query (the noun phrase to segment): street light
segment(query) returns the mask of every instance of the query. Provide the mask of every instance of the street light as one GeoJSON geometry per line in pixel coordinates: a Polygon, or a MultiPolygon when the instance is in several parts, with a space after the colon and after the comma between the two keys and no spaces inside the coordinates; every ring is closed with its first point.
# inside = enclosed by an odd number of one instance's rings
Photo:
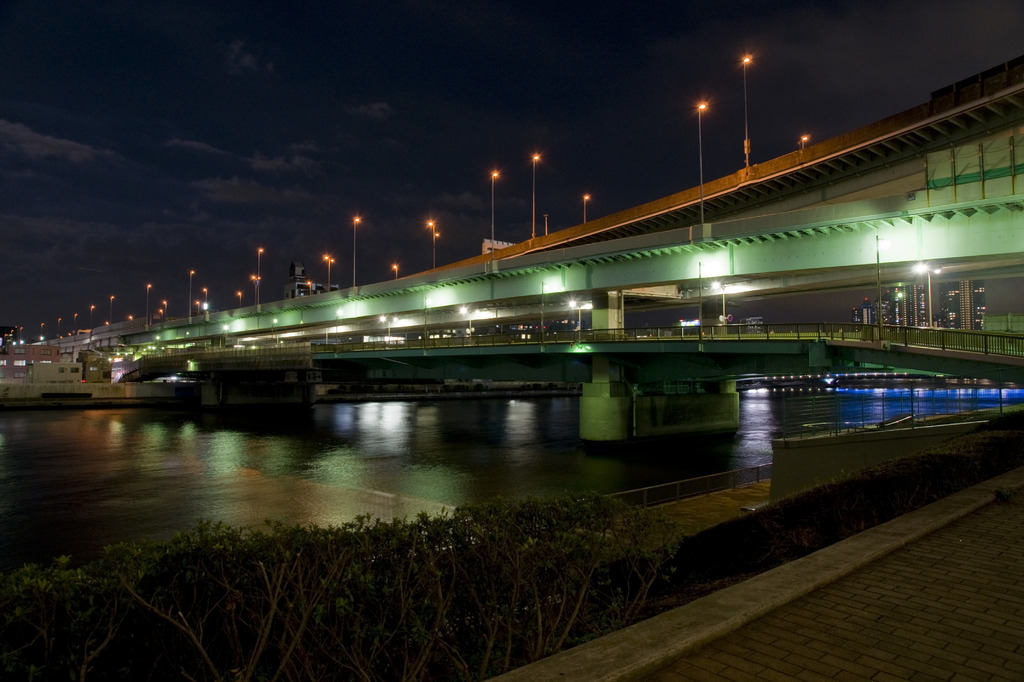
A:
{"type": "Polygon", "coordinates": [[[533,180],[532,185],[532,200],[531,223],[531,238],[536,238],[536,169],[537,163],[541,158],[539,154],[535,153],[532,157],[533,174],[532,175],[533,180]]]}
{"type": "MultiPolygon", "coordinates": [[[[191,301],[192,286],[192,282],[195,272],[194,270],[189,270],[189,288],[188,301],[191,301]]],[[[188,315],[188,322],[191,323],[191,304],[189,304],[188,315]]]]}
{"type": "Polygon", "coordinates": [[[114,295],[111,295],[109,300],[110,302],[109,308],[108,325],[112,324],[113,319],[112,310],[112,304],[115,297],[114,295]]]}
{"type": "MultiPolygon", "coordinates": [[[[251,281],[253,282],[254,290],[254,300],[258,301],[258,291],[259,277],[256,275],[251,275],[251,281]]],[[[257,304],[257,311],[259,311],[258,303],[257,304]]]]}
{"type": "Polygon", "coordinates": [[[587,223],[586,212],[587,203],[591,198],[589,194],[584,194],[582,198],[583,200],[583,223],[587,223]]]}
{"type": "Polygon", "coordinates": [[[353,278],[352,283],[353,289],[356,285],[356,227],[361,221],[360,217],[357,216],[353,218],[353,278]]]}
{"type": "Polygon", "coordinates": [[[260,262],[263,257],[263,247],[260,247],[256,254],[256,310],[259,311],[259,283],[263,278],[263,274],[260,270],[260,262]]]}
{"type": "Polygon", "coordinates": [[[209,308],[208,303],[208,288],[203,286],[202,290],[204,295],[204,299],[203,306],[204,304],[204,309],[208,309],[209,308]]]}
{"type": "Polygon", "coordinates": [[[398,279],[399,271],[399,267],[397,263],[391,265],[394,272],[396,281],[398,279]]]}
{"type": "Polygon", "coordinates": [[[162,317],[162,321],[166,321],[167,320],[167,316],[168,304],[167,300],[162,300],[163,308],[162,317]]]}
{"type": "Polygon", "coordinates": [[[76,311],[73,316],[73,328],[72,333],[77,333],[77,318],[78,314],[76,311]]]}
{"type": "Polygon", "coordinates": [[[324,254],[323,259],[327,264],[328,269],[327,280],[327,284],[326,291],[328,294],[331,290],[330,282],[331,278],[331,265],[335,260],[328,254],[324,254]]]}
{"type": "Polygon", "coordinates": [[[702,132],[701,128],[702,118],[702,114],[707,108],[707,102],[700,102],[697,107],[698,117],[698,131],[699,153],[700,211],[700,221],[702,226],[704,223],[704,202],[703,179],[702,144],[702,132]]]}
{"type": "Polygon", "coordinates": [[[40,341],[44,341],[44,334],[43,334],[45,322],[41,322],[40,325],[40,341]]]}
{"type": "Polygon", "coordinates": [[[239,308],[243,307],[242,306],[242,291],[238,290],[236,293],[239,303],[239,308]]]}
{"type": "Polygon", "coordinates": [[[93,312],[95,308],[95,304],[91,304],[93,305],[90,305],[90,331],[93,327],[93,312]]]}
{"type": "Polygon", "coordinates": [[[491,258],[493,261],[495,246],[494,242],[495,236],[495,210],[494,193],[495,181],[499,176],[498,170],[494,170],[491,174],[491,202],[492,206],[491,217],[491,245],[490,243],[491,258]]]}
{"type": "Polygon", "coordinates": [[[931,275],[941,273],[941,268],[932,268],[926,263],[921,262],[914,266],[915,271],[919,273],[927,273],[927,311],[928,315],[927,326],[931,328],[934,324],[932,312],[932,298],[931,275]]]}
{"type": "Polygon", "coordinates": [[[799,139],[800,150],[803,151],[806,143],[810,140],[810,136],[804,133],[799,139]]]}
{"type": "Polygon", "coordinates": [[[430,228],[432,239],[432,254],[433,258],[432,263],[432,268],[436,269],[436,240],[437,236],[439,236],[435,228],[435,223],[432,219],[426,223],[429,230],[430,228]]]}
{"type": "Polygon", "coordinates": [[[881,239],[878,234],[875,235],[876,247],[876,283],[877,293],[876,318],[879,342],[882,341],[883,328],[882,313],[882,300],[881,289],[880,266],[880,251],[888,246],[888,241],[881,239]]]}
{"type": "Polygon", "coordinates": [[[722,298],[722,312],[720,316],[720,321],[723,325],[727,322],[726,309],[726,297],[725,284],[716,281],[712,285],[712,290],[720,290],[722,298]]]}
{"type": "Polygon", "coordinates": [[[749,158],[751,146],[749,136],[747,106],[747,68],[753,58],[749,55],[745,55],[742,60],[743,70],[744,109],[745,136],[744,143],[745,165],[748,170],[750,163],[749,158]]]}
{"type": "Polygon", "coordinates": [[[146,288],[146,328],[148,329],[150,325],[150,299],[151,283],[147,283],[146,288]]]}

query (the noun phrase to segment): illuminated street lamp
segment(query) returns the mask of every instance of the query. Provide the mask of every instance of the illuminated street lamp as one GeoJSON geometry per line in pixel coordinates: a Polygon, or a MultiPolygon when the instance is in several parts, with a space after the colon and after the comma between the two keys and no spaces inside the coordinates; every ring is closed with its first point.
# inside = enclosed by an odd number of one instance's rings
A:
{"type": "MultiPolygon", "coordinates": [[[[258,291],[259,277],[255,275],[251,275],[251,281],[253,282],[254,290],[254,300],[258,301],[258,291]]],[[[257,311],[260,309],[257,302],[257,311]]]]}
{"type": "Polygon", "coordinates": [[[58,316],[57,323],[57,330],[56,335],[57,333],[57,338],[60,338],[61,335],[60,332],[62,317],[58,316]]]}
{"type": "Polygon", "coordinates": [[[44,341],[44,332],[43,334],[45,322],[41,322],[40,325],[40,341],[44,341]]]}
{"type": "MultiPolygon", "coordinates": [[[[261,279],[261,258],[264,251],[264,247],[259,247],[257,254],[257,269],[256,278],[257,286],[261,279]]],[[[259,293],[257,288],[256,297],[256,303],[258,309],[259,307],[259,293]]]]}
{"type": "Polygon", "coordinates": [[[541,158],[539,154],[535,153],[532,157],[533,174],[532,175],[533,180],[532,185],[532,200],[531,223],[531,238],[536,237],[536,169],[537,163],[541,158]]]}
{"type": "Polygon", "coordinates": [[[331,266],[334,260],[329,254],[324,254],[323,259],[327,264],[327,285],[326,290],[328,294],[331,290],[330,282],[331,280],[331,266]]]}
{"type": "Polygon", "coordinates": [[[95,308],[95,304],[91,304],[93,305],[90,305],[90,331],[93,327],[93,312],[95,308]]]}
{"type": "Polygon", "coordinates": [[[915,265],[915,271],[919,273],[927,273],[927,311],[928,315],[927,326],[932,328],[934,319],[932,313],[932,298],[931,275],[941,273],[941,268],[932,268],[926,263],[921,262],[915,265]]]}
{"type": "MultiPolygon", "coordinates": [[[[191,301],[192,286],[192,282],[195,272],[194,270],[189,270],[189,292],[187,300],[191,301]]],[[[191,323],[191,306],[189,303],[188,314],[188,322],[191,323]]]]}
{"type": "Polygon", "coordinates": [[[398,279],[399,271],[399,264],[395,263],[391,265],[394,272],[395,278],[396,281],[398,279]]]}
{"type": "Polygon", "coordinates": [[[76,311],[73,316],[73,326],[72,333],[76,333],[77,331],[77,318],[78,314],[76,311]]]}
{"type": "Polygon", "coordinates": [[[109,301],[109,308],[108,325],[112,323],[113,319],[112,310],[112,304],[115,297],[114,295],[111,295],[109,301]]]}
{"type": "Polygon", "coordinates": [[[491,254],[491,258],[493,261],[495,246],[494,242],[495,236],[495,211],[494,192],[495,182],[499,175],[498,171],[494,170],[491,174],[491,206],[491,243],[490,248],[491,254]]]}
{"type": "Polygon", "coordinates": [[[163,309],[162,314],[162,320],[165,321],[167,320],[167,316],[168,304],[167,300],[162,300],[163,309]]]}
{"type": "Polygon", "coordinates": [[[720,316],[720,321],[723,325],[727,322],[726,307],[726,290],[725,284],[716,281],[712,285],[712,290],[720,290],[722,298],[722,312],[720,316]]]}
{"type": "Polygon", "coordinates": [[[202,290],[203,291],[204,297],[204,309],[208,309],[208,289],[204,286],[202,290]]]}
{"type": "Polygon", "coordinates": [[[151,283],[147,283],[146,288],[146,328],[149,329],[150,323],[150,299],[151,283]]]}
{"type": "Polygon", "coordinates": [[[747,109],[747,68],[753,58],[749,55],[745,55],[742,60],[743,72],[744,108],[745,136],[744,143],[745,165],[748,170],[751,163],[749,159],[751,146],[749,135],[747,109]]]}
{"type": "Polygon", "coordinates": [[[587,221],[586,212],[587,203],[591,198],[589,194],[584,194],[582,198],[583,202],[583,221],[584,225],[587,221]]]}
{"type": "Polygon", "coordinates": [[[379,319],[382,323],[386,325],[387,332],[385,338],[385,343],[388,343],[390,338],[391,332],[391,327],[390,318],[386,315],[381,315],[379,319]]]}
{"type": "Polygon", "coordinates": [[[436,269],[436,239],[439,235],[435,228],[435,223],[432,219],[426,223],[429,230],[430,228],[432,239],[432,253],[433,257],[432,264],[432,268],[436,269]]]}
{"type": "Polygon", "coordinates": [[[702,149],[702,132],[701,128],[702,122],[702,114],[707,108],[707,102],[700,102],[697,107],[698,119],[699,164],[700,213],[700,221],[702,226],[704,223],[704,203],[703,172],[702,149]]]}
{"type": "Polygon", "coordinates": [[[810,141],[810,136],[804,133],[799,139],[800,150],[803,151],[806,143],[810,141]]]}
{"type": "Polygon", "coordinates": [[[353,279],[352,283],[353,289],[356,285],[356,227],[361,221],[360,217],[356,216],[353,220],[353,279]]]}
{"type": "Polygon", "coordinates": [[[238,290],[236,293],[239,303],[239,308],[243,307],[242,306],[242,291],[238,290]]]}

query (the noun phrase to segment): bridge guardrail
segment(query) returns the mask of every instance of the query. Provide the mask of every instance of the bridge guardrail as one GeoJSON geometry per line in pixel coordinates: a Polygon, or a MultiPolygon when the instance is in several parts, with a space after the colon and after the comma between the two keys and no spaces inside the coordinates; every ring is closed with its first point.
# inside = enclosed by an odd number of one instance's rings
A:
{"type": "MultiPolygon", "coordinates": [[[[422,349],[589,343],[642,342],[688,342],[821,340],[867,342],[878,342],[878,326],[854,323],[786,323],[782,324],[734,324],[699,327],[672,326],[619,329],[597,329],[566,331],[527,331],[515,333],[417,338],[398,338],[314,345],[314,352],[345,352],[376,351],[402,348],[422,349]]],[[[895,326],[884,326],[882,332],[883,340],[897,345],[1010,357],[1024,357],[1024,336],[990,332],[895,326]]]]}
{"type": "Polygon", "coordinates": [[[707,494],[713,492],[752,485],[771,478],[772,464],[766,464],[757,466],[724,472],[626,491],[609,494],[608,497],[619,499],[632,506],[650,506],[667,503],[707,494]]]}

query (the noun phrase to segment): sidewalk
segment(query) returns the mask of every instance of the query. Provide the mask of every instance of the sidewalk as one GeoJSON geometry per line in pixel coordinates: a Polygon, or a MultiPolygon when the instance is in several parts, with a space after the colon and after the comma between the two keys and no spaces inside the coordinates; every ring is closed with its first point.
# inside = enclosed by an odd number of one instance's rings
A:
{"type": "Polygon", "coordinates": [[[958,493],[790,563],[633,626],[496,678],[508,682],[520,680],[653,680],[661,682],[692,680],[861,680],[1024,680],[1024,489],[1024,467],[958,493]],[[997,490],[1019,490],[1010,502],[994,502],[997,490]]]}

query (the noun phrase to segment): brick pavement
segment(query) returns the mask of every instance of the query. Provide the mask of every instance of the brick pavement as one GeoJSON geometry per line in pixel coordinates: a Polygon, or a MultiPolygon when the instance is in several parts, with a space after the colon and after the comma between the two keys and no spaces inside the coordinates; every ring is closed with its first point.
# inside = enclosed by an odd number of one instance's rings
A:
{"type": "Polygon", "coordinates": [[[1021,468],[967,489],[830,546],[678,608],[495,678],[504,682],[588,680],[604,682],[710,680],[1024,680],[1024,472],[1021,468]],[[995,501],[1004,490],[1018,491],[1010,502],[995,501]]]}
{"type": "Polygon", "coordinates": [[[678,682],[698,680],[1024,680],[1024,495],[1021,491],[1009,503],[996,502],[836,582],[799,599],[679,659],[661,671],[644,678],[657,682],[678,682]]]}

